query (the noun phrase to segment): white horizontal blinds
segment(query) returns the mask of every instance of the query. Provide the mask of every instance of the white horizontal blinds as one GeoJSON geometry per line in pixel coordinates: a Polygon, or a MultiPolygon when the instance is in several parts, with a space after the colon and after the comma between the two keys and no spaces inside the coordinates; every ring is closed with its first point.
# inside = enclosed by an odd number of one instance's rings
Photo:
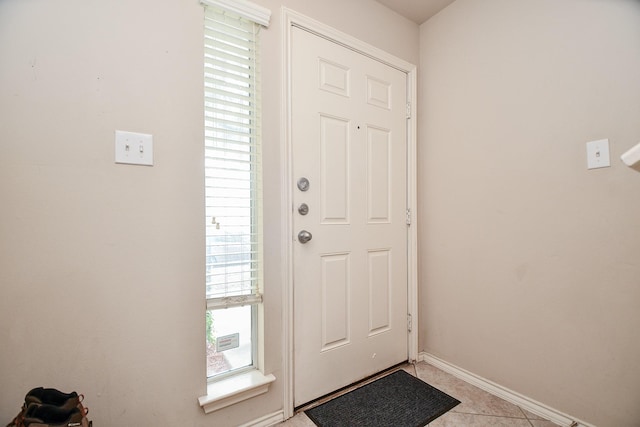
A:
{"type": "Polygon", "coordinates": [[[260,301],[259,291],[262,274],[262,253],[261,246],[262,234],[260,120],[260,103],[258,87],[258,25],[232,13],[208,6],[205,13],[205,186],[206,208],[206,292],[209,308],[224,307],[260,301]]]}

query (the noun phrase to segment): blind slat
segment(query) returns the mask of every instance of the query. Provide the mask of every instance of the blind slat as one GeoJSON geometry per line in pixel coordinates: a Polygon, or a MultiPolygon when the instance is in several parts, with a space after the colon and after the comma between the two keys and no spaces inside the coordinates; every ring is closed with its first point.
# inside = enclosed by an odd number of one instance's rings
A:
{"type": "Polygon", "coordinates": [[[204,32],[205,38],[205,45],[209,44],[218,39],[233,40],[237,43],[246,43],[247,40],[256,41],[256,34],[252,27],[240,28],[227,23],[214,20],[205,20],[204,32]]]}
{"type": "MultiPolygon", "coordinates": [[[[241,100],[236,98],[234,99],[223,99],[210,96],[211,97],[206,97],[206,102],[217,105],[222,105],[226,106],[235,110],[241,109],[242,110],[251,106],[246,100],[241,100]]],[[[206,77],[205,80],[206,82],[206,77]]]]}
{"type": "MultiPolygon", "coordinates": [[[[207,62],[205,64],[205,75],[212,74],[212,70],[215,70],[216,61],[210,47],[205,47],[205,58],[207,62]]],[[[224,68],[227,72],[246,73],[248,72],[247,67],[241,64],[235,64],[232,62],[228,62],[224,64],[224,68]]],[[[231,57],[227,58],[227,59],[231,60],[231,57]]],[[[224,56],[223,54],[218,56],[224,56]]]]}
{"type": "Polygon", "coordinates": [[[262,295],[255,292],[254,294],[238,296],[233,296],[218,298],[207,300],[207,310],[236,307],[253,304],[258,304],[262,302],[262,295]]]}
{"type": "MultiPolygon", "coordinates": [[[[222,90],[217,88],[211,87],[205,87],[205,101],[208,103],[215,103],[219,98],[228,102],[235,102],[236,104],[249,103],[255,101],[249,96],[248,96],[227,90],[222,90]]],[[[243,106],[245,108],[251,108],[251,104],[243,106]]],[[[205,103],[205,108],[207,105],[205,103]]]]}
{"type": "MultiPolygon", "coordinates": [[[[209,45],[205,45],[206,52],[214,58],[214,62],[218,55],[222,54],[226,56],[231,56],[231,61],[240,64],[245,64],[245,58],[252,58],[254,55],[254,50],[255,46],[253,42],[249,41],[245,43],[234,43],[230,41],[222,39],[218,39],[209,45]]],[[[246,68],[250,67],[247,64],[246,68]]]]}
{"type": "Polygon", "coordinates": [[[241,124],[247,124],[251,122],[255,116],[251,114],[247,114],[247,112],[241,113],[237,113],[229,110],[217,108],[213,108],[206,111],[205,117],[206,117],[215,121],[218,118],[224,118],[228,120],[234,121],[241,124]]]}

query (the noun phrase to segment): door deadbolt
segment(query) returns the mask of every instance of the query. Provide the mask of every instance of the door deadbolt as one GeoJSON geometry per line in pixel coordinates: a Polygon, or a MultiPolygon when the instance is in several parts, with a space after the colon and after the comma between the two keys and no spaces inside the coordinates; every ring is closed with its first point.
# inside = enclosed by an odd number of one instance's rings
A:
{"type": "Polygon", "coordinates": [[[312,238],[312,234],[309,232],[305,230],[303,230],[298,233],[298,241],[303,244],[304,244],[311,240],[312,238]]]}
{"type": "Polygon", "coordinates": [[[297,186],[299,190],[304,192],[308,190],[310,186],[309,180],[307,178],[303,177],[297,181],[297,186]]]}
{"type": "Polygon", "coordinates": [[[306,203],[302,203],[298,208],[298,211],[300,215],[307,215],[309,211],[309,208],[307,204],[306,203]]]}

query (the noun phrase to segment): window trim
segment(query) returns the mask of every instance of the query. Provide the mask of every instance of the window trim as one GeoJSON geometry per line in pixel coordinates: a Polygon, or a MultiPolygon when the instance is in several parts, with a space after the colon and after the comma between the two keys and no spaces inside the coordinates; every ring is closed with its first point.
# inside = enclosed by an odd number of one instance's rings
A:
{"type": "Polygon", "coordinates": [[[198,398],[199,404],[207,414],[265,393],[267,392],[270,384],[275,381],[276,377],[272,374],[265,375],[257,369],[252,370],[236,375],[232,375],[225,379],[208,384],[207,390],[207,394],[198,398]]]}
{"type": "MultiPolygon", "coordinates": [[[[263,354],[264,348],[261,340],[259,339],[253,359],[253,366],[231,372],[213,381],[207,380],[207,394],[198,398],[199,404],[207,414],[262,394],[267,392],[270,384],[277,378],[272,374],[265,375],[263,371],[263,354]]],[[[269,27],[271,10],[245,0],[201,0],[201,4],[205,7],[210,6],[229,11],[255,22],[265,27],[269,27]]],[[[254,312],[252,330],[254,338],[262,336],[262,327],[263,311],[261,295],[249,295],[251,296],[231,297],[226,298],[214,303],[207,301],[207,309],[226,308],[245,305],[251,305],[254,312]]]]}

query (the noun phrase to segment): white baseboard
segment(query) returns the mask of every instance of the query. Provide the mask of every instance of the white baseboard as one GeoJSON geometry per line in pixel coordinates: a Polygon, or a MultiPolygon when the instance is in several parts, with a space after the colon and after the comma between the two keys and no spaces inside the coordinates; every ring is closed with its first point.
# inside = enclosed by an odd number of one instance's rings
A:
{"type": "Polygon", "coordinates": [[[267,415],[251,421],[238,427],[269,427],[284,421],[284,412],[283,410],[267,415]]]}
{"type": "Polygon", "coordinates": [[[570,416],[507,388],[472,373],[430,354],[424,352],[419,354],[418,361],[423,361],[462,380],[539,416],[555,423],[563,427],[595,427],[594,425],[578,420],[570,416]]]}

